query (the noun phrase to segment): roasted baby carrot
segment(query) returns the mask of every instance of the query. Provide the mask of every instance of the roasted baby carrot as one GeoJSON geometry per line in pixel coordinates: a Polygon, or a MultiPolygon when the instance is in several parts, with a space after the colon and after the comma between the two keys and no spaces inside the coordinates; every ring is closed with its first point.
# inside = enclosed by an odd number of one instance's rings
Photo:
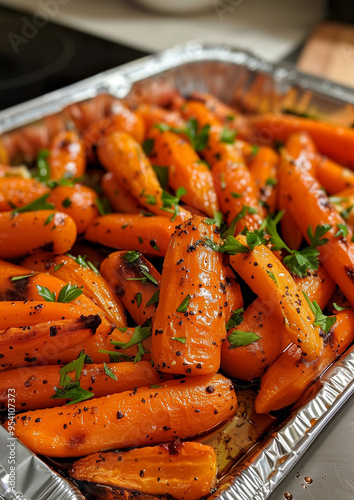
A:
{"type": "Polygon", "coordinates": [[[54,204],[57,210],[63,212],[72,217],[76,225],[78,234],[83,233],[94,219],[98,217],[99,213],[96,205],[97,195],[94,190],[80,184],[76,184],[72,186],[58,186],[52,189],[47,201],[54,204]]]}
{"type": "Polygon", "coordinates": [[[260,391],[256,399],[256,409],[257,413],[268,413],[292,404],[297,401],[306,388],[322,374],[346,349],[354,339],[354,312],[349,309],[336,314],[336,321],[330,330],[325,340],[325,347],[320,357],[316,360],[309,363],[304,360],[299,354],[298,349],[294,344],[278,358],[278,359],[268,370],[262,379],[260,391]]]}
{"type": "Polygon", "coordinates": [[[0,330],[3,330],[9,327],[33,326],[39,323],[43,323],[49,321],[55,321],[67,319],[78,319],[82,313],[82,309],[79,308],[71,303],[49,302],[41,301],[28,300],[24,301],[0,301],[0,330]]]}
{"type": "MultiPolygon", "coordinates": [[[[280,355],[283,350],[289,346],[291,342],[286,332],[282,320],[258,297],[242,314],[243,320],[236,328],[237,330],[254,332],[260,337],[257,341],[244,346],[233,348],[227,338],[223,343],[221,354],[221,364],[223,371],[228,375],[243,380],[251,380],[262,376],[264,372],[280,355]]],[[[296,278],[296,283],[300,289],[306,293],[311,301],[316,300],[322,310],[326,306],[335,290],[335,283],[323,267],[319,266],[318,270],[308,274],[305,278],[296,278]]],[[[229,334],[234,330],[230,329],[229,334]]]]}
{"type": "Polygon", "coordinates": [[[254,133],[250,136],[252,141],[256,136],[257,139],[266,138],[267,142],[276,140],[285,141],[293,133],[304,131],[308,133],[321,153],[327,155],[340,163],[349,164],[354,164],[354,130],[346,127],[338,126],[323,122],[311,119],[281,114],[270,113],[253,117],[248,120],[250,126],[254,129],[254,133]]]}
{"type": "Polygon", "coordinates": [[[274,212],[276,207],[276,195],[277,173],[277,168],[279,161],[279,157],[275,151],[269,147],[263,146],[258,149],[250,162],[249,167],[250,173],[258,191],[258,197],[271,214],[274,212]]]}
{"type": "Polygon", "coordinates": [[[158,256],[165,256],[175,225],[166,218],[154,216],[150,217],[146,217],[140,214],[111,214],[98,218],[90,225],[85,234],[85,238],[89,241],[101,244],[115,249],[128,250],[136,249],[143,253],[158,256]]]}
{"type": "Polygon", "coordinates": [[[146,319],[155,317],[156,309],[159,298],[159,289],[161,282],[161,276],[154,266],[137,251],[132,251],[128,252],[122,251],[110,254],[101,264],[100,270],[104,278],[128,311],[136,323],[140,324],[144,323],[146,319]]]}
{"type": "Polygon", "coordinates": [[[54,179],[71,178],[80,177],[85,173],[86,164],[84,146],[76,131],[64,131],[58,133],[53,139],[50,145],[50,154],[48,158],[48,162],[50,167],[50,178],[54,179]]]}
{"type": "Polygon", "coordinates": [[[242,156],[238,153],[234,153],[226,159],[221,160],[214,164],[212,168],[212,173],[214,184],[221,210],[229,225],[237,216],[238,220],[236,227],[235,235],[239,233],[246,227],[250,230],[258,229],[263,218],[264,214],[264,208],[260,206],[257,197],[257,190],[242,156]]]}
{"type": "Polygon", "coordinates": [[[218,241],[217,226],[208,223],[205,218],[194,216],[189,221],[177,226],[166,254],[161,283],[159,301],[153,326],[152,349],[152,358],[157,369],[170,373],[194,375],[217,372],[220,365],[220,355],[221,341],[225,336],[225,324],[224,309],[226,300],[223,292],[226,285],[223,279],[222,258],[221,254],[212,250],[205,243],[205,239],[213,237],[218,241]]]}
{"type": "Polygon", "coordinates": [[[83,341],[92,335],[101,323],[101,319],[98,315],[82,316],[78,319],[72,320],[72,319],[39,323],[34,326],[25,326],[18,328],[8,328],[4,331],[0,332],[0,370],[12,368],[20,366],[26,366],[46,364],[48,359],[54,355],[78,343],[83,341]]]}
{"type": "Polygon", "coordinates": [[[135,490],[147,495],[168,495],[173,498],[183,500],[195,500],[208,495],[216,484],[216,478],[217,468],[215,451],[211,446],[192,442],[182,442],[178,440],[171,443],[162,444],[154,447],[146,447],[119,453],[110,452],[91,455],[75,462],[69,472],[71,476],[78,480],[94,482],[131,490],[135,490]]]}
{"type": "Polygon", "coordinates": [[[41,251],[48,251],[58,253],[64,253],[70,250],[75,241],[77,232],[75,223],[71,217],[61,212],[55,212],[51,210],[39,210],[28,212],[4,212],[0,213],[0,258],[7,259],[12,259],[41,251]]]}
{"type": "Polygon", "coordinates": [[[312,139],[307,132],[301,132],[295,133],[289,136],[286,142],[285,147],[287,153],[294,160],[299,164],[301,164],[301,168],[307,168],[312,175],[316,175],[317,163],[317,156],[316,158],[317,149],[312,139]]]}
{"type": "Polygon", "coordinates": [[[23,262],[26,267],[42,273],[47,272],[67,283],[73,283],[82,288],[82,293],[101,309],[104,313],[106,318],[113,324],[126,326],[126,317],[124,313],[124,308],[118,297],[113,292],[105,279],[99,274],[97,270],[92,270],[88,263],[82,257],[75,259],[68,255],[61,255],[40,254],[28,257],[23,262]]]}
{"type": "MultiPolygon", "coordinates": [[[[0,372],[0,407],[6,405],[8,391],[10,387],[15,389],[16,395],[16,410],[32,410],[64,405],[68,400],[64,398],[52,398],[56,388],[60,387],[60,372],[61,366],[55,365],[20,367],[0,372]]],[[[162,377],[151,365],[149,361],[142,361],[137,363],[125,362],[102,364],[89,364],[83,366],[79,379],[81,388],[93,393],[96,398],[106,396],[110,394],[132,390],[136,387],[158,385],[161,381],[162,377]]],[[[68,372],[70,376],[74,377],[72,373],[68,372]]]]}
{"type": "Polygon", "coordinates": [[[147,444],[151,445],[173,440],[176,435],[182,439],[209,431],[224,421],[233,417],[237,409],[237,401],[234,389],[229,380],[221,375],[215,374],[161,383],[161,388],[144,387],[133,392],[129,391],[79,403],[66,408],[64,413],[60,407],[20,414],[16,419],[15,433],[18,438],[35,453],[60,457],[79,456],[115,448],[141,447],[147,444]]]}
{"type": "MultiPolygon", "coordinates": [[[[273,308],[276,315],[284,320],[285,328],[290,340],[300,347],[304,356],[311,360],[316,359],[321,353],[323,346],[323,340],[321,336],[321,330],[318,326],[314,326],[315,316],[306,301],[301,291],[290,274],[269,248],[264,245],[258,245],[248,253],[241,253],[231,256],[230,262],[235,271],[244,279],[264,303],[273,308]]],[[[236,239],[243,245],[247,246],[246,237],[239,235],[236,239]]]]}
{"type": "Polygon", "coordinates": [[[34,179],[26,179],[18,177],[0,177],[0,212],[9,211],[27,205],[45,194],[49,192],[49,188],[34,179]]]}
{"type": "Polygon", "coordinates": [[[182,201],[200,210],[211,217],[219,210],[217,199],[213,184],[213,179],[210,171],[208,167],[199,157],[192,147],[186,140],[175,133],[154,128],[150,132],[148,138],[153,141],[153,148],[150,155],[151,161],[158,166],[168,166],[168,183],[175,192],[181,185],[185,188],[186,194],[182,196],[182,201]]]}
{"type": "Polygon", "coordinates": [[[354,246],[351,241],[352,233],[334,207],[329,201],[318,182],[305,170],[292,163],[285,161],[279,166],[279,190],[282,195],[282,203],[292,216],[301,230],[304,237],[310,242],[309,227],[315,235],[316,228],[328,225],[329,231],[322,235],[328,241],[324,244],[320,243],[318,250],[320,254],[320,260],[332,278],[340,287],[342,291],[353,306],[354,304],[353,282],[354,278],[354,246]]]}
{"type": "Polygon", "coordinates": [[[108,172],[102,176],[101,185],[104,193],[108,199],[111,205],[115,212],[120,212],[132,214],[140,213],[143,209],[143,206],[139,204],[138,200],[133,197],[126,188],[119,184],[111,172],[108,172]]]}
{"type": "Polygon", "coordinates": [[[348,168],[345,168],[326,157],[318,155],[317,160],[315,177],[316,177],[321,186],[325,188],[328,194],[336,194],[341,191],[354,186],[354,172],[348,168]]]}
{"type": "Polygon", "coordinates": [[[126,133],[122,132],[116,132],[104,138],[97,150],[99,159],[103,166],[114,175],[115,179],[137,199],[149,211],[159,216],[163,216],[175,219],[184,220],[191,215],[179,206],[178,213],[174,214],[172,210],[163,210],[166,208],[163,198],[163,192],[155,172],[152,167],[150,162],[139,144],[130,136],[126,133]]]}

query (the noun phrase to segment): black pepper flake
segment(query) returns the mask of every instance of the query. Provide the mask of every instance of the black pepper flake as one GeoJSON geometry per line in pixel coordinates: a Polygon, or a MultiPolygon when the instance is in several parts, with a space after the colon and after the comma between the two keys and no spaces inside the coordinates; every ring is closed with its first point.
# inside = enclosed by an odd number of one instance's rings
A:
{"type": "Polygon", "coordinates": [[[35,423],[41,422],[41,418],[36,418],[35,421],[35,423]]]}
{"type": "Polygon", "coordinates": [[[140,474],[139,472],[140,477],[144,477],[144,470],[140,470],[140,474]]]}
{"type": "Polygon", "coordinates": [[[57,332],[58,331],[56,326],[51,326],[50,329],[50,337],[52,337],[56,336],[57,332]]]}
{"type": "Polygon", "coordinates": [[[124,416],[124,414],[120,411],[118,411],[116,415],[117,419],[119,419],[119,420],[123,418],[124,416]]]}
{"type": "Polygon", "coordinates": [[[68,424],[64,424],[63,427],[63,429],[67,429],[68,426],[66,425],[68,424]]]}
{"type": "Polygon", "coordinates": [[[213,386],[207,386],[206,388],[206,392],[211,394],[212,393],[216,390],[215,389],[213,386]]]}
{"type": "Polygon", "coordinates": [[[171,430],[171,427],[165,426],[163,426],[163,430],[166,431],[171,430]]]}

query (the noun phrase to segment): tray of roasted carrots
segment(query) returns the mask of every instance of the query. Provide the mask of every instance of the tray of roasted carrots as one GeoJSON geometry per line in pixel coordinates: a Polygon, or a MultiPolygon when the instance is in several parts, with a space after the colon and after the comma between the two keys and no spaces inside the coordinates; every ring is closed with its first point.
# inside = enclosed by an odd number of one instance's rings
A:
{"type": "MultiPolygon", "coordinates": [[[[76,489],[73,498],[126,498],[137,495],[190,500],[212,497],[265,499],[295,461],[288,460],[291,451],[300,455],[352,391],[354,376],[352,345],[354,337],[354,131],[350,126],[353,110],[348,100],[348,89],[333,88],[322,92],[317,79],[287,80],[280,71],[238,50],[191,44],[95,77],[49,98],[22,105],[27,121],[21,128],[11,129],[22,106],[1,113],[0,227],[0,412],[7,439],[17,439],[39,460],[68,480],[59,486],[76,489]],[[88,89],[104,94],[79,101],[88,89]],[[126,95],[112,84],[112,77],[125,84],[126,95]],[[288,431],[287,448],[281,438],[288,431]]],[[[16,482],[6,486],[27,498],[26,485],[32,466],[14,458],[16,482]]],[[[61,498],[46,483],[37,485],[44,499],[61,498]]]]}

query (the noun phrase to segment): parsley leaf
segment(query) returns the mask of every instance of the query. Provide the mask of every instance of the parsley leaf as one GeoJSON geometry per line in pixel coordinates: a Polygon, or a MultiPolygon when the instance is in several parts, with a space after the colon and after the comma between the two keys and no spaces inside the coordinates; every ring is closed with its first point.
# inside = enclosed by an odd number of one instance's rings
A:
{"type": "Polygon", "coordinates": [[[180,343],[185,344],[186,342],[186,337],[171,337],[171,340],[174,340],[180,342],[180,343]]]}
{"type": "Polygon", "coordinates": [[[134,330],[133,334],[131,338],[127,343],[115,341],[111,340],[111,344],[114,345],[118,346],[123,350],[144,341],[152,335],[151,325],[146,326],[142,325],[138,325],[134,330]]]}
{"type": "Polygon", "coordinates": [[[160,184],[163,189],[166,189],[168,185],[169,175],[169,168],[166,166],[164,166],[152,165],[157,177],[160,184]]]}
{"type": "Polygon", "coordinates": [[[105,362],[103,362],[105,374],[114,380],[117,381],[117,377],[113,371],[109,368],[105,362]]]}
{"type": "Polygon", "coordinates": [[[348,234],[348,228],[346,224],[342,224],[340,223],[336,225],[338,230],[334,236],[337,237],[341,237],[345,238],[348,234]]]}
{"type": "Polygon", "coordinates": [[[55,293],[50,291],[47,287],[44,287],[40,285],[36,285],[36,287],[40,296],[46,301],[49,302],[54,302],[56,301],[56,297],[55,293]]]}
{"type": "Polygon", "coordinates": [[[15,276],[11,277],[10,281],[13,282],[24,279],[29,278],[30,278],[40,273],[31,273],[26,275],[15,276]]]}
{"type": "Polygon", "coordinates": [[[39,181],[44,182],[49,180],[50,174],[50,166],[48,160],[49,154],[50,156],[50,151],[46,149],[43,149],[38,152],[37,157],[38,176],[37,176],[39,181]]]}
{"type": "Polygon", "coordinates": [[[103,216],[113,212],[109,202],[108,198],[104,197],[100,198],[96,198],[95,200],[95,203],[100,215],[103,216]]]}
{"type": "Polygon", "coordinates": [[[128,263],[132,263],[139,259],[141,255],[140,252],[136,251],[137,250],[133,250],[131,251],[127,251],[123,256],[123,257],[128,263]]]}
{"type": "Polygon", "coordinates": [[[344,307],[340,306],[334,302],[333,301],[333,306],[335,310],[339,312],[342,311],[346,310],[347,308],[348,307],[344,307]]]}
{"type": "Polygon", "coordinates": [[[278,288],[278,282],[276,277],[273,272],[267,270],[266,273],[267,271],[267,273],[276,284],[278,288]]]}
{"type": "Polygon", "coordinates": [[[141,304],[142,300],[142,292],[138,292],[136,295],[136,299],[137,307],[139,308],[141,304]]]}
{"type": "Polygon", "coordinates": [[[329,224],[324,224],[322,225],[318,225],[317,224],[314,235],[311,226],[309,226],[307,230],[307,234],[310,240],[310,244],[313,248],[324,245],[325,244],[329,241],[327,238],[321,238],[333,227],[329,224]]]}
{"type": "Polygon", "coordinates": [[[243,307],[238,309],[232,312],[232,313],[231,317],[226,324],[226,329],[229,330],[233,328],[234,328],[242,323],[244,318],[243,318],[242,314],[244,311],[243,307]]]}
{"type": "Polygon", "coordinates": [[[220,139],[222,140],[220,141],[228,144],[234,144],[236,138],[237,132],[236,130],[231,130],[225,127],[222,130],[220,139]]]}
{"type": "Polygon", "coordinates": [[[55,208],[54,204],[52,203],[47,203],[47,197],[48,199],[50,193],[47,193],[42,196],[38,198],[30,203],[24,206],[17,208],[15,208],[12,212],[12,214],[14,214],[31,211],[44,210],[54,210],[55,208]]]}
{"type": "Polygon", "coordinates": [[[83,286],[79,287],[75,284],[71,286],[71,283],[67,283],[60,291],[57,300],[57,302],[66,303],[68,303],[76,299],[81,295],[84,294],[82,290],[83,286]]]}
{"type": "Polygon", "coordinates": [[[248,231],[246,235],[246,239],[249,249],[252,250],[257,246],[258,246],[264,243],[256,232],[252,232],[248,231]]]}
{"type": "Polygon", "coordinates": [[[142,145],[143,150],[146,156],[149,156],[153,150],[154,148],[154,139],[150,138],[145,140],[142,145]]]}
{"type": "Polygon", "coordinates": [[[207,144],[209,137],[210,124],[205,125],[198,133],[198,121],[194,118],[190,118],[187,123],[185,129],[181,129],[180,132],[185,133],[189,139],[193,148],[199,152],[204,150],[207,144]]]}
{"type": "Polygon", "coordinates": [[[230,344],[228,348],[229,349],[233,349],[239,347],[246,346],[260,339],[261,337],[255,333],[254,332],[237,330],[233,330],[231,334],[228,336],[228,340],[230,344]]]}
{"type": "Polygon", "coordinates": [[[183,187],[181,187],[176,190],[175,196],[174,196],[163,190],[163,192],[161,198],[163,206],[162,205],[161,210],[163,210],[173,214],[171,221],[174,222],[178,214],[179,210],[179,204],[181,197],[185,195],[187,190],[183,187]]]}
{"type": "Polygon", "coordinates": [[[238,241],[234,236],[228,235],[225,239],[223,243],[219,245],[209,238],[204,238],[205,245],[212,249],[214,251],[231,255],[235,255],[238,253],[248,253],[249,251],[248,247],[245,246],[238,242],[238,241]]]}
{"type": "Polygon", "coordinates": [[[306,292],[302,291],[303,294],[311,310],[315,316],[315,320],[313,324],[315,326],[319,326],[324,332],[326,334],[328,333],[332,326],[336,321],[336,317],[334,316],[329,317],[323,314],[321,309],[318,303],[314,300],[311,302],[306,292]]]}
{"type": "Polygon", "coordinates": [[[180,305],[176,310],[178,312],[180,312],[185,313],[187,310],[191,296],[190,298],[190,294],[188,294],[184,299],[180,305]]]}
{"type": "Polygon", "coordinates": [[[159,295],[160,291],[158,289],[149,300],[146,304],[146,308],[147,307],[154,304],[158,304],[159,300],[159,295]]]}

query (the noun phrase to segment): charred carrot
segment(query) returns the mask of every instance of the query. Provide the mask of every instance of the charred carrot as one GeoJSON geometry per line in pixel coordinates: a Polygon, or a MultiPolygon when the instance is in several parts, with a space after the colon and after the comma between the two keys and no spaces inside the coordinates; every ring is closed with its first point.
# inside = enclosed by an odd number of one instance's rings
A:
{"type": "Polygon", "coordinates": [[[175,133],[154,128],[149,135],[149,140],[153,141],[153,148],[151,152],[151,158],[154,164],[168,167],[168,183],[175,192],[182,185],[185,189],[187,193],[181,197],[182,201],[200,210],[211,217],[219,210],[217,199],[213,184],[213,179],[210,171],[208,167],[200,158],[188,142],[175,133]]]}
{"type": "Polygon", "coordinates": [[[138,324],[142,324],[146,319],[155,317],[156,309],[159,299],[159,289],[161,282],[161,275],[148,260],[136,251],[125,252],[123,251],[110,254],[102,263],[100,269],[101,273],[134,320],[138,324]]]}
{"type": "Polygon", "coordinates": [[[139,204],[137,200],[132,196],[126,188],[119,184],[111,172],[107,172],[102,178],[101,185],[104,193],[108,199],[115,212],[121,212],[125,213],[134,214],[140,213],[143,209],[143,206],[139,204]]]}
{"type": "Polygon", "coordinates": [[[89,262],[87,263],[84,258],[80,257],[76,259],[68,255],[59,255],[53,256],[49,254],[40,254],[28,257],[24,261],[25,266],[42,273],[47,272],[67,283],[73,283],[82,288],[83,294],[99,307],[104,312],[105,316],[111,323],[126,326],[126,318],[124,312],[124,308],[118,297],[111,290],[107,282],[97,271],[92,269],[89,262]]]}
{"type": "Polygon", "coordinates": [[[89,241],[99,243],[109,247],[124,250],[129,250],[136,249],[143,253],[158,256],[165,256],[175,225],[166,218],[154,216],[149,218],[139,214],[128,215],[122,214],[111,214],[98,218],[90,225],[85,234],[85,238],[89,241]]]}
{"type": "Polygon", "coordinates": [[[265,114],[249,119],[249,124],[254,130],[254,134],[259,140],[262,136],[267,138],[267,141],[272,140],[286,141],[289,136],[293,133],[304,131],[308,133],[321,153],[327,155],[340,163],[349,164],[354,164],[354,130],[352,129],[310,119],[281,114],[265,114]]]}
{"type": "Polygon", "coordinates": [[[27,179],[16,177],[0,177],[0,212],[9,211],[26,205],[34,201],[45,194],[49,192],[49,188],[34,179],[27,179]]]}
{"type": "Polygon", "coordinates": [[[63,212],[72,217],[76,225],[78,234],[83,233],[94,219],[98,217],[99,213],[96,205],[97,195],[93,190],[85,186],[77,184],[71,186],[60,186],[53,188],[48,198],[48,202],[54,203],[56,210],[63,212]]]}
{"type": "Polygon", "coordinates": [[[49,358],[67,348],[78,343],[91,336],[96,330],[101,323],[101,319],[98,315],[82,316],[79,319],[71,320],[50,321],[45,323],[39,323],[35,326],[25,326],[18,328],[8,328],[0,333],[0,371],[6,369],[22,366],[26,366],[46,364],[49,358]]]}
{"type": "Polygon", "coordinates": [[[206,432],[233,416],[237,408],[237,401],[234,389],[229,380],[221,375],[216,374],[161,383],[161,388],[144,388],[112,395],[72,405],[64,412],[57,408],[24,413],[16,418],[15,433],[18,438],[35,453],[61,457],[80,456],[109,449],[119,448],[138,447],[170,441],[177,435],[182,439],[206,432]]]}
{"type": "Polygon", "coordinates": [[[190,442],[182,442],[178,440],[172,443],[168,443],[152,447],[146,447],[116,454],[112,452],[91,455],[75,462],[69,472],[75,479],[100,483],[131,490],[136,490],[147,495],[168,495],[173,498],[187,500],[196,500],[209,494],[215,485],[217,468],[215,451],[211,446],[190,442]]]}
{"type": "Polygon", "coordinates": [[[151,165],[149,160],[140,146],[134,139],[124,132],[115,132],[104,139],[99,146],[97,151],[100,161],[104,167],[114,175],[115,179],[137,199],[149,211],[159,216],[165,216],[173,219],[178,218],[183,221],[191,215],[179,206],[178,213],[174,214],[173,210],[165,210],[166,206],[163,199],[163,192],[156,174],[151,165]]]}
{"type": "Polygon", "coordinates": [[[84,174],[86,166],[84,147],[83,143],[79,138],[78,134],[74,131],[64,131],[57,134],[53,139],[50,146],[50,154],[48,158],[48,162],[50,167],[50,178],[52,179],[71,178],[80,177],[84,174]]]}
{"type": "Polygon", "coordinates": [[[276,195],[277,173],[277,166],[279,162],[279,158],[276,152],[271,148],[263,146],[257,150],[250,163],[249,167],[252,178],[258,191],[258,197],[264,206],[268,209],[270,213],[274,213],[276,206],[276,195]]]}
{"type": "MultiPolygon", "coordinates": [[[[61,366],[55,365],[22,367],[0,372],[0,407],[6,405],[8,391],[10,387],[15,389],[16,395],[16,410],[32,410],[64,405],[68,400],[64,398],[52,398],[56,388],[60,387],[60,372],[61,366]]],[[[93,393],[96,398],[106,396],[110,394],[132,390],[136,387],[160,384],[162,378],[147,360],[136,363],[126,362],[102,364],[91,364],[83,366],[79,379],[81,388],[93,393]]],[[[74,377],[72,373],[68,372],[69,376],[74,377]]]]}
{"type": "Polygon", "coordinates": [[[269,369],[264,376],[261,383],[261,389],[256,400],[256,409],[257,413],[267,413],[284,407],[294,403],[299,398],[306,388],[322,374],[346,349],[354,339],[354,312],[350,310],[339,312],[336,316],[336,321],[329,332],[325,340],[325,347],[319,359],[309,363],[302,358],[299,359],[298,349],[294,344],[278,358],[278,359],[269,369]]]}
{"type": "Polygon", "coordinates": [[[41,251],[48,251],[58,253],[64,253],[70,250],[75,241],[77,232],[75,223],[71,217],[66,214],[49,210],[36,210],[38,211],[25,212],[21,213],[15,212],[6,212],[0,213],[0,233],[1,237],[0,254],[0,258],[7,259],[12,259],[41,251]]]}
{"type": "MultiPolygon", "coordinates": [[[[321,330],[318,326],[314,326],[315,316],[306,302],[302,293],[290,274],[269,248],[263,245],[259,245],[247,254],[238,254],[231,256],[230,262],[235,271],[246,281],[253,290],[265,303],[274,308],[274,312],[279,318],[284,318],[285,328],[290,340],[300,347],[304,355],[310,360],[316,359],[320,354],[323,347],[323,341],[321,337],[321,330]]],[[[242,245],[247,246],[246,237],[240,235],[236,238],[242,245]]]]}
{"type": "Polygon", "coordinates": [[[350,303],[354,305],[353,283],[354,277],[354,246],[351,240],[352,235],[351,230],[347,227],[343,218],[339,215],[318,183],[308,172],[289,162],[284,161],[279,168],[279,188],[282,195],[282,203],[294,218],[304,237],[310,242],[310,235],[315,233],[317,227],[328,228],[328,232],[323,233],[325,244],[319,243],[318,250],[320,254],[320,260],[334,281],[338,284],[350,303]]]}
{"type": "Polygon", "coordinates": [[[219,236],[214,234],[216,226],[208,223],[205,218],[194,216],[190,220],[177,227],[167,251],[163,270],[159,301],[153,326],[152,349],[152,358],[157,369],[170,373],[198,375],[217,372],[220,365],[220,357],[221,339],[225,337],[225,325],[224,310],[225,298],[223,291],[225,284],[222,280],[223,273],[221,255],[206,246],[204,239],[219,236]]]}

